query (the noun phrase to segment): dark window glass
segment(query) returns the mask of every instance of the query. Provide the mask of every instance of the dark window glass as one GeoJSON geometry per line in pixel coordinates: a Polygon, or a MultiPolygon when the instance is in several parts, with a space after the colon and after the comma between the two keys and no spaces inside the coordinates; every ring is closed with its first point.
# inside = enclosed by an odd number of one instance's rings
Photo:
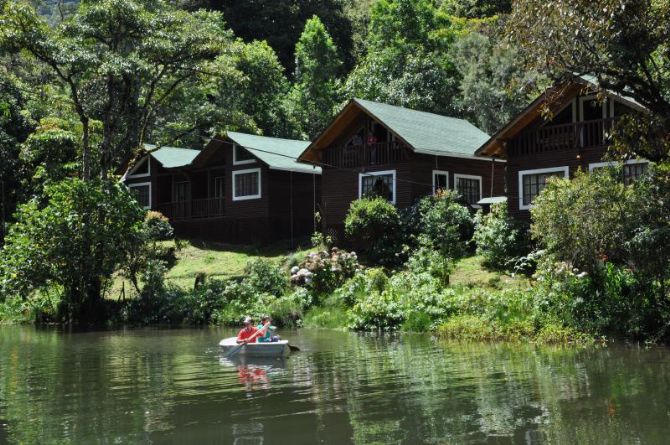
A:
{"type": "Polygon", "coordinates": [[[615,100],[613,103],[613,115],[614,117],[618,117],[631,113],[633,110],[627,106],[615,100]]]}
{"type": "Polygon", "coordinates": [[[224,198],[225,196],[225,177],[221,176],[219,177],[215,177],[214,180],[214,197],[217,198],[224,198]]]}
{"type": "Polygon", "coordinates": [[[385,174],[383,175],[369,175],[363,176],[361,183],[361,196],[380,196],[392,202],[394,201],[393,190],[393,174],[385,174]]]}
{"type": "Polygon", "coordinates": [[[646,172],[648,165],[647,163],[633,163],[629,164],[624,164],[623,169],[623,179],[625,184],[628,185],[636,180],[646,172]]]}
{"type": "Polygon", "coordinates": [[[573,108],[572,103],[570,103],[552,118],[545,126],[557,125],[568,124],[573,122],[573,108]]]}
{"type": "Polygon", "coordinates": [[[254,157],[250,152],[243,148],[237,145],[235,145],[235,162],[254,160],[254,157]]]}
{"type": "Polygon", "coordinates": [[[146,208],[150,207],[150,185],[141,185],[139,186],[130,186],[130,190],[134,195],[136,199],[141,206],[146,208]]]}
{"type": "Polygon", "coordinates": [[[190,182],[176,182],[175,185],[175,197],[174,201],[179,202],[184,202],[190,200],[190,182]]]}
{"type": "Polygon", "coordinates": [[[456,178],[455,189],[468,204],[475,204],[481,199],[480,192],[480,180],[471,178],[456,178]]]}
{"type": "Polygon", "coordinates": [[[545,187],[548,179],[555,176],[563,177],[563,171],[558,172],[553,172],[537,174],[531,174],[523,175],[523,205],[526,206],[531,204],[534,199],[545,187]]]}
{"type": "Polygon", "coordinates": [[[582,103],[582,113],[583,111],[582,121],[600,120],[603,119],[603,103],[598,101],[598,100],[594,98],[592,99],[584,100],[582,103]]]}
{"type": "Polygon", "coordinates": [[[147,158],[141,160],[135,167],[130,175],[134,176],[135,175],[144,175],[149,173],[149,163],[147,158]]]}
{"type": "Polygon", "coordinates": [[[435,193],[439,190],[447,190],[448,186],[447,181],[447,174],[443,173],[434,173],[434,188],[433,192],[435,193]]]}
{"type": "Polygon", "coordinates": [[[259,194],[259,172],[250,172],[248,173],[236,174],[234,179],[235,183],[235,197],[255,196],[259,194]]]}

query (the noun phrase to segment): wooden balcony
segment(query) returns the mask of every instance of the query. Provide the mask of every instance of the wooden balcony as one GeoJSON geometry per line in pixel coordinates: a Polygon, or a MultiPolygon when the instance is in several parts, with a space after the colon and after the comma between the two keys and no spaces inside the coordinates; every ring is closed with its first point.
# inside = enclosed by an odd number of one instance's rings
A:
{"type": "Polygon", "coordinates": [[[167,217],[174,220],[179,219],[208,218],[225,216],[225,198],[217,198],[195,199],[188,201],[182,201],[158,204],[155,208],[167,217]]]}
{"type": "Polygon", "coordinates": [[[603,147],[609,145],[609,138],[615,118],[604,119],[558,125],[545,126],[533,131],[528,132],[510,142],[510,148],[516,155],[523,155],[562,150],[569,150],[577,148],[603,147]]]}
{"type": "Polygon", "coordinates": [[[331,147],[324,151],[322,161],[325,167],[348,168],[355,168],[386,165],[409,159],[409,152],[407,147],[403,144],[396,142],[384,142],[384,143],[353,145],[335,147],[331,147]]]}

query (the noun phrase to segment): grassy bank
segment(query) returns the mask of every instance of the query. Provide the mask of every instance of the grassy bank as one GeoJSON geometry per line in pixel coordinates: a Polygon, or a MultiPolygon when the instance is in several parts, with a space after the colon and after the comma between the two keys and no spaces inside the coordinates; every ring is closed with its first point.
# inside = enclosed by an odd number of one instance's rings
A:
{"type": "MultiPolygon", "coordinates": [[[[532,281],[524,275],[513,276],[484,267],[482,256],[468,256],[455,262],[447,283],[420,268],[408,267],[392,273],[368,267],[324,293],[310,286],[304,288],[287,286],[288,270],[303,260],[312,249],[288,250],[284,244],[261,248],[182,242],[176,253],[176,260],[167,273],[166,281],[170,290],[162,303],[157,303],[163,320],[191,323],[236,324],[244,313],[272,313],[280,322],[314,328],[376,330],[429,331],[442,338],[476,341],[514,341],[548,343],[583,343],[591,341],[589,337],[564,326],[558,318],[545,315],[538,307],[532,281]],[[199,275],[215,280],[203,290],[193,291],[194,283],[199,275]],[[249,276],[247,265],[259,261],[268,265],[249,276]],[[267,276],[275,276],[269,288],[261,289],[267,276]],[[241,285],[225,285],[230,278],[241,285]]],[[[110,299],[116,299],[123,282],[119,278],[110,294],[110,299]]]]}

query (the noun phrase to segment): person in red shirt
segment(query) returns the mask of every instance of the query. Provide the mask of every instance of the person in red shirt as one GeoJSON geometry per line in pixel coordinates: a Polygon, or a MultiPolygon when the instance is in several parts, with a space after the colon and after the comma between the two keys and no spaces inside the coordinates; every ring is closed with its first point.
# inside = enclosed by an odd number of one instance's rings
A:
{"type": "Polygon", "coordinates": [[[244,320],[244,327],[239,332],[237,338],[237,343],[239,344],[251,342],[251,343],[256,342],[256,337],[254,337],[257,331],[256,327],[253,326],[252,319],[247,316],[244,320]]]}

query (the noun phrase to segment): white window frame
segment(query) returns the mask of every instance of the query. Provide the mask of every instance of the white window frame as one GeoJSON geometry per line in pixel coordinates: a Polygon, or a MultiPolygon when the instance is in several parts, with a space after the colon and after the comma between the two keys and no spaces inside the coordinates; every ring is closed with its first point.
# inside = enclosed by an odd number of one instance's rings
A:
{"type": "MultiPolygon", "coordinates": [[[[617,165],[619,163],[616,161],[607,161],[603,162],[589,163],[589,172],[594,172],[592,171],[599,168],[608,167],[612,167],[617,165]]],[[[622,163],[626,165],[633,164],[647,164],[650,162],[645,159],[635,159],[631,160],[627,160],[622,163]]]]}
{"type": "Polygon", "coordinates": [[[558,167],[553,167],[547,168],[526,170],[522,170],[518,172],[518,194],[519,210],[528,210],[532,208],[532,203],[525,205],[523,203],[523,176],[530,175],[546,173],[562,172],[565,178],[569,178],[569,166],[560,166],[558,167]]]}
{"type": "Polygon", "coordinates": [[[449,173],[448,171],[440,170],[432,170],[432,194],[434,195],[436,191],[436,187],[435,176],[438,175],[442,175],[446,176],[446,188],[448,191],[449,187],[449,173]]]}
{"type": "Polygon", "coordinates": [[[379,176],[392,175],[392,192],[393,198],[390,202],[395,205],[397,197],[396,194],[396,170],[387,170],[383,171],[374,171],[363,173],[359,173],[359,177],[358,196],[359,200],[362,196],[362,183],[363,177],[368,176],[379,176]]]}
{"type": "Polygon", "coordinates": [[[146,156],[136,164],[126,177],[128,179],[132,178],[136,178],[149,177],[151,174],[151,166],[150,157],[146,156]],[[145,163],[147,163],[147,173],[135,174],[134,173],[138,168],[144,164],[145,163]]]}
{"type": "Polygon", "coordinates": [[[246,150],[245,148],[235,143],[233,145],[233,165],[241,165],[255,163],[255,159],[241,160],[237,161],[237,151],[238,149],[242,149],[246,150]]]}
{"type": "Polygon", "coordinates": [[[152,189],[151,182],[144,182],[140,183],[126,183],[127,187],[132,188],[137,188],[145,186],[148,186],[149,190],[148,196],[149,198],[149,205],[147,206],[143,206],[144,209],[151,209],[152,207],[152,189]]]}
{"type": "Polygon", "coordinates": [[[454,173],[454,183],[453,190],[457,192],[458,192],[457,186],[458,180],[459,179],[461,178],[466,179],[475,179],[479,181],[479,185],[480,201],[483,197],[483,176],[454,173]]]}
{"type": "MultiPolygon", "coordinates": [[[[579,122],[584,122],[584,102],[588,101],[593,100],[597,101],[598,98],[597,95],[588,95],[584,96],[579,96],[579,122]]],[[[600,104],[601,108],[601,118],[605,120],[608,116],[608,110],[610,109],[608,97],[600,104]]]]}
{"type": "Polygon", "coordinates": [[[262,191],[261,187],[262,183],[261,176],[261,168],[252,168],[254,169],[234,170],[232,173],[232,201],[240,201],[258,199],[262,198],[262,191]],[[258,183],[258,193],[255,195],[237,196],[236,181],[235,182],[236,176],[243,174],[249,174],[252,173],[257,173],[258,183]]]}

